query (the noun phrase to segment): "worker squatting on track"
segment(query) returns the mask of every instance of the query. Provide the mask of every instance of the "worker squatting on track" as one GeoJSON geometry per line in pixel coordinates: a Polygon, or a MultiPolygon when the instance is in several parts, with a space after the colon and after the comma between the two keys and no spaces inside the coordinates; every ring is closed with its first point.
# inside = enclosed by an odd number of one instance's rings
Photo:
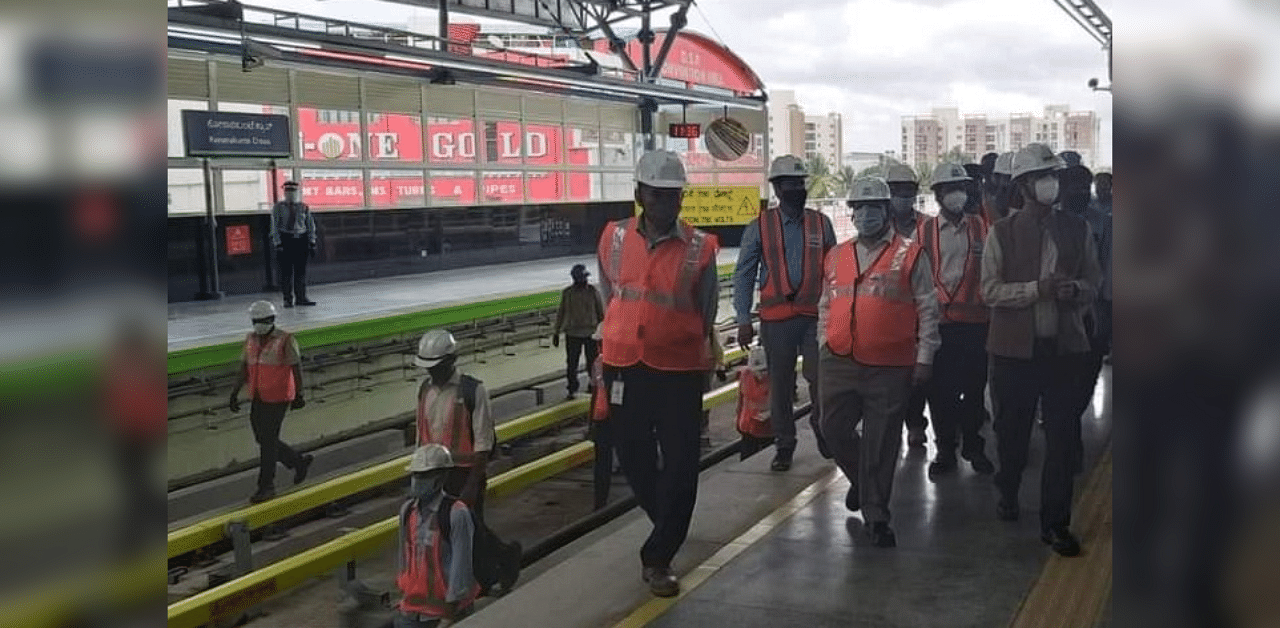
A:
{"type": "Polygon", "coordinates": [[[253,330],[246,337],[240,360],[240,370],[228,404],[232,412],[239,412],[239,394],[242,387],[247,386],[251,402],[250,423],[260,450],[259,457],[260,465],[256,491],[250,498],[251,503],[259,503],[275,497],[274,482],[277,462],[294,471],[293,484],[298,484],[305,480],[313,459],[312,455],[301,455],[279,439],[284,416],[289,409],[300,409],[305,406],[298,343],[292,334],[275,326],[276,310],[269,301],[256,301],[248,308],[253,330]]]}

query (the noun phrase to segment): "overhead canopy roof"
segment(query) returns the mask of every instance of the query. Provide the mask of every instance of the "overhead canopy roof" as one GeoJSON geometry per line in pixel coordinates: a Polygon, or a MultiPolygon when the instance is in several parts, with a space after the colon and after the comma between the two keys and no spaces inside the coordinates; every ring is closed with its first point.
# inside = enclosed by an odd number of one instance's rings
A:
{"type": "MultiPolygon", "coordinates": [[[[448,0],[449,12],[502,19],[557,29],[574,34],[585,35],[601,27],[600,23],[614,24],[643,14],[647,3],[649,13],[683,4],[682,0],[448,0]]],[[[391,0],[398,3],[435,9],[439,7],[439,0],[391,0]]]]}

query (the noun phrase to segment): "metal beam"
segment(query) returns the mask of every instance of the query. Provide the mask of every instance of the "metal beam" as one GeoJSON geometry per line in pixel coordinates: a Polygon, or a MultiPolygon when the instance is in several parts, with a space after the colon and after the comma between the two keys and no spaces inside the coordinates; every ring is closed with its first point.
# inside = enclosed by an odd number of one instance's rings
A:
{"type": "Polygon", "coordinates": [[[674,43],[680,29],[687,25],[687,12],[693,0],[683,0],[680,9],[670,16],[670,27],[664,35],[664,41],[654,62],[648,77],[650,82],[656,81],[660,74],[668,54],[674,43]]]}

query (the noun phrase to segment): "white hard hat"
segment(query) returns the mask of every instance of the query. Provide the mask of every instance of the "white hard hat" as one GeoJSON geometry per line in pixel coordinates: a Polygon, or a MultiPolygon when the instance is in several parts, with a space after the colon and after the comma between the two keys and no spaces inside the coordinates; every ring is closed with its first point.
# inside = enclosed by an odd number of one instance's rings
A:
{"type": "Polygon", "coordinates": [[[416,366],[427,368],[433,367],[446,357],[456,353],[458,344],[456,340],[448,330],[442,329],[434,329],[425,333],[419,342],[417,354],[414,361],[416,366]]]}
{"type": "Polygon", "coordinates": [[[1012,174],[1012,165],[1014,154],[1013,152],[1004,152],[999,155],[993,167],[993,173],[997,174],[1010,175],[1012,174]]]}
{"type": "Polygon", "coordinates": [[[430,443],[419,447],[415,450],[406,469],[409,473],[421,473],[435,470],[452,468],[456,466],[452,455],[449,449],[443,445],[436,443],[430,443]]]}
{"type": "Polygon", "coordinates": [[[277,316],[275,306],[269,301],[263,300],[259,300],[252,303],[248,310],[249,315],[251,320],[255,320],[277,316]]]}
{"type": "Polygon", "coordinates": [[[952,163],[940,163],[935,169],[931,181],[931,187],[935,187],[941,184],[948,183],[967,182],[971,180],[966,170],[961,165],[952,163]]]}
{"type": "Polygon", "coordinates": [[[771,165],[769,172],[768,180],[772,180],[778,177],[788,176],[795,177],[808,177],[807,167],[801,159],[793,155],[783,155],[774,159],[771,165]]]}
{"type": "Polygon", "coordinates": [[[885,179],[887,183],[918,183],[918,179],[914,170],[908,165],[899,163],[895,163],[889,167],[887,174],[885,179]]]}
{"type": "Polygon", "coordinates": [[[891,196],[887,182],[883,179],[878,177],[860,177],[855,179],[850,187],[850,190],[847,201],[852,202],[875,201],[888,201],[891,196]]]}
{"type": "Polygon", "coordinates": [[[1012,179],[1017,179],[1026,174],[1061,169],[1065,163],[1058,157],[1053,152],[1048,146],[1040,143],[1033,143],[1028,145],[1014,155],[1011,168],[1012,179]]]}
{"type": "Polygon", "coordinates": [[[640,159],[636,168],[636,181],[652,187],[663,188],[683,188],[688,184],[684,166],[680,159],[679,155],[671,151],[661,150],[655,150],[644,154],[640,159]]]}

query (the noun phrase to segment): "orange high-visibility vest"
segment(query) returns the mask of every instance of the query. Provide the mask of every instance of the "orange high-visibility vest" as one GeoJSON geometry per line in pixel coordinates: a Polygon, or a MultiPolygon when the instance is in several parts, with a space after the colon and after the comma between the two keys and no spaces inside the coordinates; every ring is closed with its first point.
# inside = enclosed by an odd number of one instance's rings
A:
{"type": "Polygon", "coordinates": [[[827,344],[834,354],[851,357],[859,363],[872,366],[910,366],[916,363],[918,316],[911,283],[911,273],[922,251],[916,240],[904,239],[896,233],[865,272],[859,268],[854,239],[847,241],[830,250],[826,260],[826,289],[830,291],[828,324],[826,328],[827,344]]]}
{"type": "Polygon", "coordinates": [[[452,386],[453,401],[448,407],[443,433],[433,433],[431,428],[430,413],[442,389],[436,386],[423,385],[419,391],[417,411],[417,446],[435,443],[449,448],[456,466],[471,467],[476,461],[477,457],[474,450],[473,417],[460,393],[462,389],[458,386],[452,386]]]}
{"type": "Polygon", "coordinates": [[[277,328],[267,335],[265,342],[255,333],[249,333],[245,339],[244,356],[248,374],[248,392],[250,398],[270,403],[290,402],[296,398],[296,384],[289,354],[293,339],[292,335],[277,328]]]}
{"type": "Polygon", "coordinates": [[[765,282],[760,291],[760,316],[762,320],[773,321],[785,320],[799,315],[816,317],[822,288],[822,264],[825,253],[822,215],[815,211],[807,209],[803,211],[803,234],[804,243],[801,286],[797,287],[791,285],[785,252],[783,230],[783,217],[781,208],[773,208],[762,213],[759,222],[762,250],[768,273],[765,282]]]}
{"type": "Polygon", "coordinates": [[[965,259],[964,274],[954,290],[948,291],[941,279],[940,229],[942,217],[932,217],[925,224],[924,234],[920,239],[920,244],[928,254],[932,264],[935,286],[944,321],[962,323],[987,323],[989,319],[989,310],[981,297],[980,291],[982,251],[987,233],[987,227],[982,217],[975,215],[964,215],[964,219],[969,240],[968,252],[965,259]]]}
{"type": "MultiPolygon", "coordinates": [[[[401,521],[405,542],[401,549],[403,566],[397,577],[397,586],[404,595],[398,607],[402,612],[413,613],[429,617],[444,617],[447,609],[448,582],[441,556],[441,544],[448,541],[441,534],[436,516],[430,517],[428,522],[431,541],[429,545],[418,544],[418,528],[422,525],[421,516],[413,501],[409,501],[402,510],[401,521]]],[[[464,608],[472,604],[479,594],[479,585],[473,582],[468,593],[459,602],[459,607],[464,608]]],[[[453,502],[452,510],[466,507],[462,502],[453,502]]]]}
{"type": "Polygon", "coordinates": [[[681,236],[661,242],[650,252],[646,239],[637,229],[639,218],[631,218],[607,224],[601,238],[598,254],[605,280],[611,282],[612,292],[602,326],[603,362],[612,367],[627,367],[642,363],[654,369],[666,371],[705,371],[713,367],[703,313],[699,311],[698,281],[716,257],[718,245],[713,237],[695,229],[683,221],[678,222],[681,236]]]}

